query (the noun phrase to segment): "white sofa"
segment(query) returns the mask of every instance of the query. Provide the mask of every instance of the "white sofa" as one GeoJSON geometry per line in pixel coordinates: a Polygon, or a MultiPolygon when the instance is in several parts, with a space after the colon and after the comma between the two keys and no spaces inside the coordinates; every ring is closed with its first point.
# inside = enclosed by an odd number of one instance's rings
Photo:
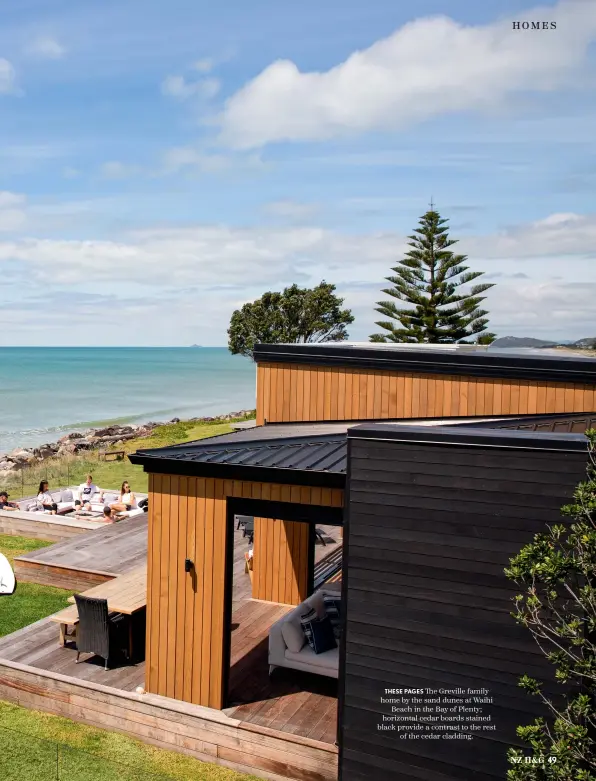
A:
{"type": "Polygon", "coordinates": [[[316,655],[306,641],[300,622],[301,616],[313,607],[319,616],[324,615],[323,595],[328,594],[338,598],[340,595],[337,589],[325,587],[320,589],[302,603],[272,625],[269,634],[269,650],[268,657],[270,674],[277,667],[283,667],[338,678],[339,658],[339,647],[330,650],[316,655]],[[301,638],[303,642],[299,648],[301,638]]]}
{"type": "MultiPolygon", "coordinates": [[[[53,500],[58,505],[58,510],[62,510],[66,508],[74,508],[75,504],[75,500],[80,500],[78,487],[70,487],[65,489],[55,490],[50,492],[53,500]]],[[[104,492],[103,502],[99,501],[100,493],[94,494],[91,498],[91,509],[99,513],[103,511],[104,506],[112,504],[117,502],[119,498],[119,492],[106,490],[104,492]]],[[[42,506],[38,503],[36,498],[29,498],[17,502],[19,509],[26,512],[43,512],[42,506]]],[[[128,512],[124,512],[121,514],[130,517],[142,514],[143,510],[138,507],[128,512]]],[[[135,494],[137,503],[143,499],[147,498],[145,494],[135,494]]]]}

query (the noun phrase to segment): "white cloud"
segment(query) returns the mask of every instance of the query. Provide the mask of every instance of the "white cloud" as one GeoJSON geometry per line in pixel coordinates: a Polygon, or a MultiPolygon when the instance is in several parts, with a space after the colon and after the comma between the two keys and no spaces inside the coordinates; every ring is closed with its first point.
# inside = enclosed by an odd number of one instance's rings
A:
{"type": "Polygon", "coordinates": [[[66,50],[55,38],[48,36],[41,36],[32,41],[26,48],[26,54],[44,59],[60,59],[66,54],[66,50]]]}
{"type": "Polygon", "coordinates": [[[0,58],[0,94],[8,94],[16,91],[16,76],[15,69],[9,61],[3,58],[0,58]]]}
{"type": "Polygon", "coordinates": [[[204,58],[195,62],[193,66],[194,69],[201,73],[208,73],[212,71],[214,67],[215,63],[212,58],[204,58]]]}
{"type": "Polygon", "coordinates": [[[62,171],[62,176],[67,179],[74,179],[80,177],[80,171],[74,167],[66,166],[62,171]]]}
{"type": "Polygon", "coordinates": [[[562,0],[556,6],[524,10],[523,19],[553,20],[558,24],[555,31],[512,30],[512,17],[486,25],[466,26],[444,16],[423,18],[406,24],[388,37],[363,50],[354,52],[343,62],[325,72],[301,72],[293,61],[277,60],[227,100],[220,117],[221,141],[237,148],[249,148],[286,140],[317,140],[369,131],[398,129],[443,114],[468,111],[490,112],[503,107],[512,96],[526,92],[548,92],[567,86],[577,86],[588,48],[596,36],[596,3],[583,0],[562,0]]]}
{"type": "Polygon", "coordinates": [[[215,78],[209,78],[201,79],[195,82],[187,81],[183,75],[170,75],[163,80],[161,87],[162,93],[167,96],[181,100],[185,100],[191,97],[196,96],[207,100],[213,98],[220,90],[220,81],[215,78]]]}
{"type": "Polygon", "coordinates": [[[459,246],[472,257],[479,256],[489,259],[508,258],[556,257],[580,255],[594,255],[596,244],[596,215],[562,214],[553,214],[546,218],[524,225],[513,227],[490,236],[479,238],[468,238],[461,241],[459,246]]]}
{"type": "Polygon", "coordinates": [[[25,209],[26,203],[26,198],[23,194],[18,194],[6,191],[0,191],[0,232],[14,232],[23,228],[27,220],[25,209]]]}
{"type": "MultiPolygon", "coordinates": [[[[217,313],[206,324],[217,342],[216,329],[223,334],[232,310],[245,300],[252,300],[268,289],[279,289],[293,282],[310,286],[325,279],[337,285],[338,292],[358,317],[350,335],[363,339],[376,330],[374,304],[386,297],[381,291],[390,270],[403,255],[408,237],[394,234],[353,235],[305,225],[277,227],[231,227],[212,225],[127,232],[120,241],[72,240],[32,237],[0,241],[0,275],[5,264],[17,263],[31,285],[82,291],[115,290],[132,283],[139,294],[174,296],[196,309],[196,298],[218,301],[217,313]]],[[[469,266],[493,276],[498,285],[489,291],[487,302],[493,330],[502,335],[540,335],[552,338],[576,338],[596,334],[596,270],[592,258],[596,237],[596,215],[556,215],[494,235],[464,237],[456,247],[469,255],[469,266]]],[[[5,213],[25,212],[25,197],[12,193],[0,194],[0,227],[5,213]]],[[[87,221],[92,204],[83,203],[77,211],[71,203],[69,210],[79,225],[87,221]]],[[[29,208],[29,226],[40,223],[39,205],[29,208]]],[[[45,221],[53,225],[60,216],[57,207],[46,210],[45,221]]],[[[164,309],[155,308],[151,320],[164,316],[164,309]]],[[[281,212],[291,210],[287,201],[281,212]]]]}

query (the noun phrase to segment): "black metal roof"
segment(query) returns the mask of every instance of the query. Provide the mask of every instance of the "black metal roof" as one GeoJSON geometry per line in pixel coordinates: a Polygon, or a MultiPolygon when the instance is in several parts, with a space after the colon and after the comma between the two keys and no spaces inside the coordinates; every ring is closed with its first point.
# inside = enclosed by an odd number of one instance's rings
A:
{"type": "Polygon", "coordinates": [[[254,347],[254,357],[257,363],[277,363],[351,367],[378,370],[403,371],[412,373],[462,375],[484,377],[584,383],[596,386],[596,358],[563,351],[535,349],[526,350],[483,348],[476,346],[452,345],[414,345],[371,343],[323,343],[319,344],[261,344],[254,347]]]}
{"type": "Polygon", "coordinates": [[[129,456],[132,463],[143,465],[147,472],[314,486],[344,487],[346,478],[348,437],[401,438],[409,440],[432,441],[437,437],[445,439],[447,429],[453,433],[448,436],[452,442],[471,442],[483,437],[486,442],[499,442],[498,446],[539,447],[538,440],[548,441],[553,448],[568,447],[560,436],[567,432],[577,432],[575,443],[585,443],[585,438],[581,433],[596,421],[596,413],[560,414],[554,415],[481,418],[384,421],[353,421],[349,422],[272,424],[163,448],[140,450],[129,456]]]}
{"type": "Polygon", "coordinates": [[[176,446],[147,450],[140,450],[129,457],[132,463],[144,465],[146,471],[267,482],[344,487],[347,462],[345,425],[340,433],[336,434],[270,438],[263,436],[265,432],[259,431],[260,436],[254,436],[257,430],[251,430],[252,438],[245,437],[248,431],[176,446]]]}

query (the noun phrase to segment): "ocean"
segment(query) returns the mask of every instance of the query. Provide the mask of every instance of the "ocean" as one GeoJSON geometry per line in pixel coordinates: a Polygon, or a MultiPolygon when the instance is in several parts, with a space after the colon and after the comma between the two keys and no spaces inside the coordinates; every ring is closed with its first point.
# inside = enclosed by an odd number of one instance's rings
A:
{"type": "Polygon", "coordinates": [[[226,348],[4,348],[0,349],[0,453],[6,453],[18,446],[33,446],[55,441],[68,432],[117,423],[122,424],[216,415],[255,407],[256,387],[256,366],[250,359],[231,355],[226,348]]]}

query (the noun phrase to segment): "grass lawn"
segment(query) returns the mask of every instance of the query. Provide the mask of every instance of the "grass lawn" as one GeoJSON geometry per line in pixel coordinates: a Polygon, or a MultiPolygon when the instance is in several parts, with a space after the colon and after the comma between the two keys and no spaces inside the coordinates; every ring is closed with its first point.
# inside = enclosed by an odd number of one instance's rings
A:
{"type": "Polygon", "coordinates": [[[213,764],[201,762],[177,753],[155,748],[120,734],[97,729],[60,717],[26,709],[0,700],[0,775],[3,781],[54,781],[58,778],[67,781],[155,781],[159,779],[174,779],[184,781],[248,781],[255,778],[213,764]]]}
{"type": "MultiPolygon", "coordinates": [[[[0,601],[0,637],[9,634],[68,606],[67,600],[71,592],[62,589],[30,583],[24,583],[18,582],[16,592],[8,597],[3,597],[0,601]]],[[[0,550],[7,558],[12,565],[13,558],[24,553],[44,547],[52,543],[36,539],[29,539],[17,536],[0,535],[0,550]]]]}

